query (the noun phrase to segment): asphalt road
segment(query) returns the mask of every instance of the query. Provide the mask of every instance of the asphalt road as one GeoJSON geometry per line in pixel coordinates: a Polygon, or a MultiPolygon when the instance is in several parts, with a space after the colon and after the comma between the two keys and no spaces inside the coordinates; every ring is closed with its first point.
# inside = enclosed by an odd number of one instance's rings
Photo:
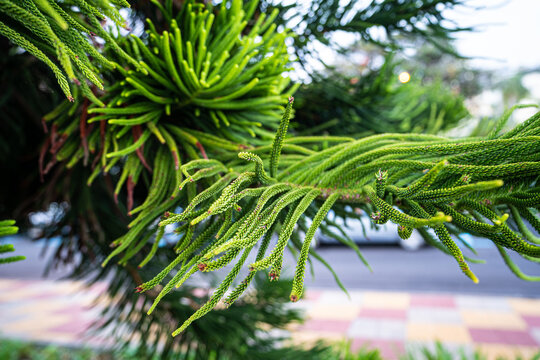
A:
{"type": "MultiPolygon", "coordinates": [[[[514,276],[505,266],[496,249],[483,247],[478,250],[479,258],[486,260],[486,264],[471,264],[472,269],[480,280],[479,284],[475,284],[462,274],[454,259],[433,248],[423,248],[415,252],[406,251],[396,246],[361,246],[361,251],[373,269],[372,273],[362,264],[353,251],[348,248],[337,246],[326,246],[319,249],[319,254],[333,267],[347,289],[363,289],[397,291],[452,293],[469,293],[514,296],[540,297],[540,283],[526,282],[514,276]]],[[[15,254],[22,254],[28,256],[26,261],[0,266],[0,278],[16,278],[37,279],[43,274],[47,262],[46,257],[52,253],[53,248],[43,254],[42,245],[23,240],[19,240],[14,243],[17,250],[15,254]]],[[[338,288],[331,274],[319,261],[313,260],[315,277],[306,272],[306,282],[308,286],[324,288],[338,288]]],[[[540,275],[540,264],[529,262],[517,256],[512,256],[525,273],[533,275],[540,275]]],[[[51,271],[48,276],[49,279],[56,279],[69,274],[69,268],[64,267],[51,271]]],[[[290,257],[284,263],[284,275],[293,275],[295,265],[290,257]]]]}
{"type": "MultiPolygon", "coordinates": [[[[373,270],[371,273],[360,261],[354,252],[344,247],[332,246],[319,249],[320,255],[330,264],[339,276],[346,288],[355,289],[366,289],[396,291],[408,291],[448,293],[470,293],[515,296],[540,297],[540,283],[523,281],[515,276],[506,266],[495,248],[486,248],[478,249],[478,258],[486,260],[485,264],[470,264],[471,268],[480,280],[478,284],[474,284],[469,278],[462,274],[455,260],[451,257],[434,248],[428,247],[413,252],[404,250],[396,246],[362,247],[361,251],[373,270]]],[[[306,281],[308,285],[326,288],[336,287],[332,274],[320,263],[314,262],[315,277],[307,276],[306,281]]],[[[531,275],[540,275],[540,264],[527,261],[517,255],[512,257],[524,272],[531,275]]]]}

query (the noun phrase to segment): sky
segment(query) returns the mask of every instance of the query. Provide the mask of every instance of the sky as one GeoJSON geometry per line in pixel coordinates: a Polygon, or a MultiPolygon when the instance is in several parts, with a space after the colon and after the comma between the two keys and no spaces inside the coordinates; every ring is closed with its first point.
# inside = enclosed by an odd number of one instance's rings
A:
{"type": "MultiPolygon", "coordinates": [[[[471,26],[477,29],[473,32],[463,32],[456,35],[456,46],[459,53],[472,58],[469,62],[475,67],[492,70],[502,78],[509,76],[522,69],[540,68],[540,0],[466,0],[467,6],[447,11],[446,16],[464,27],[471,26]]],[[[494,110],[501,101],[501,93],[488,90],[481,94],[476,101],[477,108],[476,115],[492,115],[494,110]]],[[[540,98],[540,72],[524,76],[523,83],[530,91],[530,97],[521,101],[523,103],[537,103],[540,98]]],[[[515,121],[521,121],[532,115],[537,110],[530,108],[517,111],[514,115],[515,121]]]]}
{"type": "Polygon", "coordinates": [[[512,71],[524,67],[540,67],[540,1],[536,0],[466,0],[467,7],[461,7],[447,12],[447,17],[455,21],[461,26],[472,26],[478,29],[474,32],[466,32],[458,34],[456,45],[461,54],[472,57],[477,57],[471,62],[477,66],[489,69],[495,69],[505,71],[512,71]],[[482,7],[476,10],[472,7],[482,7]]]}

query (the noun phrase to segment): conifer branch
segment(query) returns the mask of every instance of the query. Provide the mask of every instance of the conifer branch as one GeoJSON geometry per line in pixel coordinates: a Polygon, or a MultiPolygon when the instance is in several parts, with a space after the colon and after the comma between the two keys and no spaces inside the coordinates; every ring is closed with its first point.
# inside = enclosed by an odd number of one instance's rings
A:
{"type": "MultiPolygon", "coordinates": [[[[264,138],[278,127],[284,99],[296,89],[281,75],[288,67],[288,54],[284,43],[288,30],[277,32],[264,17],[259,17],[255,26],[247,29],[248,9],[254,3],[244,5],[240,0],[225,1],[217,12],[212,6],[189,1],[184,2],[178,14],[168,7],[160,7],[169,25],[169,31],[158,31],[151,21],[147,22],[147,38],[120,37],[103,52],[116,69],[104,72],[104,93],[99,100],[75,89],[73,104],[63,104],[43,118],[54,129],[43,152],[42,175],[46,174],[59,162],[65,162],[71,168],[81,161],[93,167],[92,175],[88,179],[89,186],[99,176],[108,173],[115,165],[122,169],[114,190],[116,201],[125,196],[128,214],[135,217],[128,227],[143,233],[145,228],[173,204],[191,202],[190,212],[199,202],[206,201],[227,185],[245,187],[258,179],[270,182],[276,181],[265,175],[264,165],[256,159],[268,144],[264,138]],[[238,158],[238,151],[246,149],[246,155],[258,164],[255,175],[247,174],[232,184],[222,182],[192,199],[182,188],[195,189],[195,182],[205,186],[229,172],[226,158],[235,158],[245,166],[244,160],[238,158]],[[143,203],[136,203],[133,195],[141,180],[151,175],[149,190],[143,203]],[[92,100],[89,105],[82,95],[92,100]]],[[[223,203],[212,208],[210,215],[202,213],[191,219],[194,225],[208,216],[219,214],[236,205],[242,195],[232,193],[237,197],[223,198],[223,203]]],[[[136,247],[134,237],[124,237],[116,242],[115,254],[136,247]]],[[[181,219],[173,214],[162,222],[172,223],[181,219]]],[[[291,144],[284,146],[300,149],[305,148],[291,144]]],[[[248,191],[245,196],[255,196],[248,191]]]]}
{"type": "Polygon", "coordinates": [[[98,23],[104,14],[117,22],[116,4],[109,9],[87,0],[76,0],[85,21],[58,10],[54,1],[40,7],[23,8],[11,1],[2,3],[0,32],[51,66],[65,93],[73,97],[73,103],[65,102],[43,118],[53,125],[41,157],[43,176],[59,162],[70,168],[80,163],[91,168],[88,185],[100,175],[119,170],[114,191],[116,199],[125,196],[126,212],[133,217],[128,232],[111,243],[115,248],[104,261],[103,266],[121,254],[120,264],[126,264],[141,252],[149,237],[155,242],[138,266],[146,266],[159,251],[171,251],[176,256],[159,274],[136,289],[145,292],[168,280],[148,312],[153,312],[161,299],[198,272],[216,271],[240,258],[210,299],[174,332],[174,336],[215,307],[233,283],[252,250],[261,244],[256,259],[249,267],[252,271],[225,301],[230,304],[241,296],[256,272],[270,268],[269,278],[279,278],[286,247],[300,252],[290,299],[295,302],[302,296],[305,267],[310,255],[324,262],[309,245],[319,230],[330,234],[362,255],[345,232],[334,233],[337,224],[325,217],[331,209],[342,217],[357,217],[351,209],[362,209],[377,224],[396,222],[399,236],[405,239],[418,230],[427,241],[454,258],[464,274],[476,282],[465,257],[451,236],[466,231],[488,238],[502,248],[501,255],[514,273],[529,280],[507,258],[504,247],[535,261],[540,258],[538,235],[526,231],[525,218],[538,232],[540,197],[536,184],[540,174],[540,123],[538,114],[506,134],[500,134],[501,124],[486,138],[453,139],[436,135],[391,133],[357,138],[331,136],[287,137],[293,97],[282,111],[285,99],[297,89],[281,74],[288,69],[288,53],[285,43],[290,31],[277,32],[273,14],[252,19],[257,1],[226,0],[218,7],[189,0],[182,3],[179,13],[156,2],[155,6],[162,12],[167,30],[162,30],[147,20],[146,37],[114,37],[98,23]],[[98,34],[110,44],[101,54],[80,41],[85,29],[98,34]],[[81,87],[70,89],[66,79],[78,77],[104,89],[98,100],[94,87],[81,80],[81,87]],[[158,248],[164,236],[179,236],[174,247],[158,248]],[[141,181],[150,184],[142,202],[134,198],[141,181]],[[277,244],[267,253],[272,233],[279,233],[277,244]],[[176,235],[166,234],[165,226],[173,224],[176,235]],[[19,28],[27,23],[32,25],[20,36],[19,28]],[[60,67],[50,60],[51,47],[60,67]],[[432,227],[438,239],[433,239],[426,229],[432,227]],[[306,235],[302,243],[297,229],[302,229],[306,235]],[[62,32],[67,25],[71,35],[62,32]],[[173,213],[181,205],[182,213],[173,213]],[[40,46],[47,41],[47,51],[40,46]],[[16,16],[23,22],[15,25],[16,16]]]}
{"type": "MultiPolygon", "coordinates": [[[[11,235],[13,235],[17,233],[19,229],[15,224],[15,220],[4,220],[0,222],[0,237],[11,235]]],[[[12,256],[8,257],[0,258],[0,264],[5,264],[23,260],[27,257],[19,255],[17,256],[12,256]]],[[[0,254],[4,254],[10,252],[14,252],[15,250],[12,244],[0,244],[0,254]]]]}
{"type": "MultiPolygon", "coordinates": [[[[264,172],[264,160],[252,153],[241,153],[239,158],[255,164],[247,165],[232,159],[221,171],[222,177],[205,187],[199,181],[200,193],[182,213],[162,222],[161,227],[174,221],[202,229],[209,229],[209,224],[215,224],[217,216],[226,216],[228,230],[218,237],[207,236],[204,243],[199,242],[182,254],[192,261],[183,267],[173,282],[181,284],[197,271],[213,271],[229,263],[242,251],[249,252],[263,239],[256,261],[249,266],[252,273],[270,268],[270,279],[278,279],[282,265],[284,249],[291,243],[291,236],[297,225],[306,229],[305,240],[293,246],[300,250],[291,297],[294,302],[301,297],[306,263],[309,254],[316,256],[309,244],[319,228],[328,232],[328,226],[336,225],[325,216],[332,209],[343,216],[354,216],[347,206],[359,208],[368,213],[377,225],[390,221],[398,224],[398,235],[407,240],[416,227],[424,239],[455,258],[462,272],[474,282],[479,282],[466,263],[472,260],[464,255],[451,235],[467,232],[490,239],[498,246],[512,250],[534,261],[540,260],[540,248],[535,241],[538,236],[524,230],[523,219],[527,219],[538,232],[538,209],[540,198],[535,183],[539,179],[540,122],[535,114],[523,129],[527,136],[516,135],[509,137],[499,136],[492,139],[452,139],[435,136],[396,134],[379,135],[336,144],[323,150],[301,154],[282,147],[276,178],[269,178],[264,172]],[[279,229],[279,239],[273,250],[264,257],[273,229],[279,229]],[[479,149],[491,156],[466,156],[479,149]],[[425,228],[433,228],[438,240],[433,239],[425,228]],[[506,224],[511,220],[518,224],[517,231],[506,224]],[[306,219],[312,219],[309,230],[302,225],[306,219]],[[482,219],[471,216],[472,211],[481,214],[482,219]],[[531,161],[522,162],[517,152],[531,161]],[[392,177],[406,171],[408,176],[392,177]],[[380,168],[373,178],[373,168],[380,168]],[[238,205],[238,215],[231,211],[238,205]],[[295,160],[288,163],[289,156],[295,160]],[[390,155],[390,160],[381,160],[390,155]]],[[[194,319],[213,308],[237,275],[236,269],[216,292],[216,296],[178,330],[177,334],[194,319]]],[[[216,167],[216,160],[199,160],[183,165],[183,170],[201,167],[201,171],[216,167]]],[[[226,302],[233,303],[246,289],[253,275],[249,275],[233,292],[226,302]]],[[[503,250],[501,255],[515,275],[528,280],[538,280],[535,276],[522,275],[503,250]]],[[[154,280],[142,286],[147,289],[156,285],[154,280]]],[[[344,243],[356,249],[352,241],[344,239],[344,243]]],[[[288,143],[283,134],[278,132],[283,139],[282,144],[288,143]]],[[[325,139],[312,139],[316,143],[325,139]]]]}
{"type": "Polygon", "coordinates": [[[119,7],[130,7],[126,1],[76,0],[74,4],[56,0],[37,0],[19,1],[8,0],[0,2],[0,34],[6,37],[14,44],[27,51],[51,68],[62,90],[70,102],[74,100],[67,78],[80,87],[80,91],[93,100],[99,103],[85,81],[88,81],[103,90],[103,82],[100,76],[100,70],[111,70],[115,65],[105,58],[95,46],[89,44],[97,33],[103,37],[111,47],[116,49],[123,58],[136,64],[133,59],[119,48],[115,41],[102,27],[101,21],[109,19],[116,25],[120,27],[128,27],[119,12],[119,7]]]}

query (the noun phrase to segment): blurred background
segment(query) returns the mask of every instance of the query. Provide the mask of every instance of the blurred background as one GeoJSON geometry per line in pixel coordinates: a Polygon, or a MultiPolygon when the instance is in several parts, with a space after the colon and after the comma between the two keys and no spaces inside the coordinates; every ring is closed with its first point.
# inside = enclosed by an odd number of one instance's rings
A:
{"type": "MultiPolygon", "coordinates": [[[[477,253],[467,253],[486,262],[471,265],[481,282],[475,285],[459,274],[452,258],[414,237],[404,241],[396,237],[394,228],[375,231],[369,221],[348,221],[345,231],[360,247],[368,269],[349,248],[340,246],[330,235],[317,234],[316,247],[335,273],[319,262],[313,262],[312,275],[307,276],[308,293],[305,300],[289,305],[286,278],[282,287],[262,280],[257,285],[260,295],[240,303],[236,309],[219,310],[193,327],[192,333],[178,344],[168,338],[169,328],[160,329],[155,318],[180,318],[209,295],[199,289],[200,284],[215,284],[217,279],[205,277],[189,283],[185,291],[165,303],[164,310],[153,317],[126,321],[139,300],[127,287],[127,271],[115,268],[99,269],[94,265],[109,250],[106,239],[114,238],[116,227],[105,229],[106,236],[91,246],[82,243],[69,219],[75,202],[52,194],[41,201],[28,190],[37,179],[21,178],[22,170],[37,166],[37,153],[30,153],[23,163],[11,165],[12,179],[4,179],[3,188],[13,188],[13,182],[27,182],[26,192],[7,194],[0,201],[0,214],[11,219],[14,208],[25,229],[20,235],[0,239],[0,243],[14,244],[18,254],[26,255],[27,260],[0,266],[0,360],[9,356],[49,358],[181,358],[177,351],[196,343],[205,349],[190,358],[323,358],[421,358],[427,352],[438,358],[474,357],[477,351],[487,358],[532,358],[540,347],[540,288],[537,283],[520,280],[507,270],[491,242],[465,234],[463,238],[477,253]],[[318,340],[330,340],[339,345],[326,346],[318,340]],[[335,277],[341,280],[349,295],[340,289],[335,277]],[[225,349],[220,355],[215,344],[225,349]],[[176,308],[181,302],[187,309],[176,308]]],[[[354,1],[353,8],[335,23],[331,14],[348,2],[303,1],[261,2],[260,11],[282,8],[276,23],[291,27],[297,36],[289,41],[294,69],[289,75],[303,84],[295,95],[295,121],[290,126],[299,134],[328,134],[360,137],[383,132],[417,132],[462,136],[487,134],[493,121],[515,104],[538,104],[540,97],[540,24],[540,2],[531,0],[499,1],[418,1],[418,9],[432,5],[438,11],[414,14],[418,21],[386,24],[386,17],[402,5],[398,0],[385,10],[378,2],[354,1]],[[377,20],[374,14],[382,16],[381,24],[362,23],[361,19],[377,20]]],[[[60,96],[48,91],[21,100],[22,90],[2,71],[2,83],[13,89],[0,106],[8,120],[22,117],[15,109],[26,106],[27,121],[39,124],[40,118],[60,96]]],[[[535,114],[537,108],[523,108],[512,113],[510,127],[535,114]]],[[[0,57],[3,70],[16,65],[16,54],[2,51],[0,57]]],[[[538,264],[512,257],[525,273],[538,273],[538,264]]],[[[147,2],[139,1],[128,15],[152,15],[147,2]]],[[[43,140],[38,130],[22,139],[19,146],[43,140]]],[[[27,71],[47,79],[38,64],[27,71]]],[[[140,21],[133,17],[133,31],[143,33],[140,21]]],[[[11,144],[5,122],[2,129],[5,144],[11,144]]],[[[0,149],[0,157],[9,158],[9,145],[0,149]]],[[[284,278],[293,274],[295,267],[285,265],[284,278]]],[[[0,40],[4,50],[9,47],[4,38],[0,40]]],[[[33,86],[31,79],[21,84],[33,86]]],[[[92,193],[99,198],[99,189],[92,193]]]]}

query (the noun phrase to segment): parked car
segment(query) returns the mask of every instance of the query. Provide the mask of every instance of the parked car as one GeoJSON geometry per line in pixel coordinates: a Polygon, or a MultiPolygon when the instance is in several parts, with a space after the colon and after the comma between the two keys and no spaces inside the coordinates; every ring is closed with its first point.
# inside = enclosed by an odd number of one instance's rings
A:
{"type": "MultiPolygon", "coordinates": [[[[417,230],[414,230],[410,238],[405,240],[400,238],[397,232],[397,225],[390,222],[383,225],[374,225],[368,215],[362,215],[360,219],[347,219],[346,226],[342,217],[336,217],[334,211],[328,212],[328,218],[342,228],[349,238],[359,245],[370,244],[398,244],[403,248],[409,250],[417,250],[423,246],[425,242],[417,230]]],[[[319,229],[316,234],[313,242],[315,247],[325,244],[339,244],[340,242],[329,235],[324,233],[319,229]]],[[[340,234],[335,228],[333,231],[340,234]]]]}

